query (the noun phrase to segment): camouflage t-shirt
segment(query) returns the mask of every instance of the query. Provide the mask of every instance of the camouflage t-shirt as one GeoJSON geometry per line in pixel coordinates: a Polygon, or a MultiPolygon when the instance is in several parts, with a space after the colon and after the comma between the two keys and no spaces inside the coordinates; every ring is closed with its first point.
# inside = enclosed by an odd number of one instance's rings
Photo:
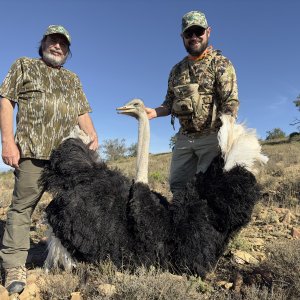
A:
{"type": "Polygon", "coordinates": [[[67,137],[76,124],[78,124],[78,116],[91,111],[90,107],[81,86],[78,76],[70,71],[63,68],[53,68],[48,66],[40,59],[35,59],[23,57],[15,61],[0,88],[0,93],[1,97],[6,98],[17,103],[18,107],[15,140],[21,151],[21,157],[26,157],[40,159],[49,159],[52,150],[60,144],[63,138],[67,137]]]}
{"type": "Polygon", "coordinates": [[[167,94],[165,100],[161,105],[168,107],[171,114],[173,105],[175,98],[174,87],[181,85],[192,83],[199,83],[198,91],[202,101],[201,107],[198,107],[199,112],[197,116],[192,115],[188,118],[178,118],[181,126],[180,131],[184,133],[192,133],[196,132],[205,134],[218,129],[220,125],[220,121],[218,117],[222,113],[226,113],[236,117],[239,105],[237,83],[235,70],[232,64],[227,58],[223,56],[219,50],[210,50],[203,59],[196,61],[190,60],[187,56],[172,68],[169,77],[167,94]],[[215,103],[216,109],[216,114],[217,118],[216,122],[212,123],[213,107],[215,103]],[[209,57],[213,54],[213,58],[209,57]]]}

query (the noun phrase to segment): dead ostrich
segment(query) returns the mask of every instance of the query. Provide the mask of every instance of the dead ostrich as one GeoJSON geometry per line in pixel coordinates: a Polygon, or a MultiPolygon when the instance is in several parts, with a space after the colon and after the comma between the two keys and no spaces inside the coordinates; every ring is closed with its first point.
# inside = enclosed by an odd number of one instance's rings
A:
{"type": "Polygon", "coordinates": [[[174,235],[176,252],[174,253],[173,262],[180,270],[184,270],[204,276],[216,266],[219,259],[223,254],[230,239],[243,227],[250,221],[253,208],[259,197],[259,188],[254,175],[256,171],[256,163],[264,164],[268,161],[267,157],[261,154],[261,147],[253,129],[246,129],[242,124],[236,124],[231,116],[224,114],[221,118],[223,124],[218,133],[218,137],[221,153],[213,161],[206,172],[197,174],[193,182],[188,183],[185,190],[181,194],[177,194],[173,200],[173,204],[170,208],[173,212],[173,220],[176,230],[174,235]]]}
{"type": "Polygon", "coordinates": [[[49,164],[44,170],[41,181],[47,191],[53,194],[53,199],[46,209],[46,214],[52,233],[49,239],[49,253],[45,263],[46,268],[50,268],[59,264],[70,270],[76,264],[76,260],[80,261],[95,262],[109,258],[118,266],[142,264],[147,265],[167,262],[169,254],[168,248],[172,223],[168,202],[163,196],[150,190],[148,184],[148,155],[150,132],[148,119],[140,116],[145,116],[143,103],[139,100],[135,100],[123,107],[119,108],[119,113],[134,116],[139,119],[136,177],[134,183],[119,171],[109,169],[105,163],[100,161],[96,152],[92,151],[79,139],[67,139],[52,153],[49,164]]]}
{"type": "Polygon", "coordinates": [[[198,174],[182,193],[176,195],[171,205],[161,195],[150,190],[147,184],[149,135],[149,122],[145,113],[143,102],[136,98],[118,110],[121,113],[136,117],[139,121],[139,134],[136,181],[133,183],[118,171],[109,169],[104,163],[99,161],[97,154],[89,150],[80,139],[67,139],[52,154],[49,166],[45,169],[41,180],[46,190],[52,193],[54,198],[46,210],[47,218],[53,233],[50,239],[49,252],[46,262],[48,268],[59,263],[69,270],[76,260],[94,262],[110,258],[117,266],[142,264],[147,265],[158,263],[162,266],[172,266],[173,270],[180,272],[188,271],[203,276],[213,268],[222,254],[229,240],[238,230],[249,222],[253,207],[258,198],[258,187],[253,172],[255,160],[264,163],[267,158],[260,154],[261,149],[254,132],[247,131],[244,126],[235,124],[230,116],[222,116],[223,125],[219,132],[220,154],[205,173],[198,174]]]}

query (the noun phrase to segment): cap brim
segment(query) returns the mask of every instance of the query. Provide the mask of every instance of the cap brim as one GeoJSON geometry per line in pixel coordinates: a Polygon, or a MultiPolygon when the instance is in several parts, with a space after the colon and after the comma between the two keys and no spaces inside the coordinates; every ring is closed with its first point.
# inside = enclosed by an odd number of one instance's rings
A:
{"type": "Polygon", "coordinates": [[[206,29],[210,26],[208,26],[204,27],[204,26],[197,24],[192,24],[188,26],[181,32],[183,33],[188,29],[195,26],[200,27],[206,29]]]}

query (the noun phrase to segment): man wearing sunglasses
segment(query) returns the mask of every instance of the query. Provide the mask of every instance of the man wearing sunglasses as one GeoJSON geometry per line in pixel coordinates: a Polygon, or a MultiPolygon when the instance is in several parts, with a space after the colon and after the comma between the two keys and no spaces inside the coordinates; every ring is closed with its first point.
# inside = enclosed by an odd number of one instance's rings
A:
{"type": "Polygon", "coordinates": [[[71,38],[69,33],[62,25],[50,25],[45,32],[40,43],[39,52],[40,58],[33,58],[23,57],[16,60],[0,87],[0,125],[2,141],[2,158],[4,163],[14,168],[15,184],[11,204],[7,213],[7,219],[0,254],[0,260],[5,272],[5,286],[10,294],[22,292],[26,284],[26,270],[25,266],[30,246],[30,232],[31,216],[44,191],[38,183],[41,172],[49,160],[51,151],[57,147],[63,139],[67,137],[77,124],[91,138],[90,149],[94,150],[98,149],[98,138],[89,113],[91,109],[83,90],[79,79],[77,75],[63,67],[70,53],[71,38]],[[17,105],[18,109],[16,133],[14,137],[13,122],[14,109],[17,105]]]}
{"type": "Polygon", "coordinates": [[[180,127],[173,150],[170,172],[170,188],[173,194],[185,187],[186,183],[192,179],[198,172],[205,172],[212,161],[219,153],[219,147],[217,137],[217,132],[221,125],[220,115],[226,113],[236,118],[239,105],[236,75],[232,63],[218,51],[209,46],[209,38],[212,30],[208,25],[205,15],[199,11],[192,11],[185,14],[182,19],[182,31],[181,36],[188,55],[171,69],[168,81],[168,88],[165,100],[158,108],[145,108],[149,119],[170,115],[173,126],[175,117],[179,118],[180,127]]]}

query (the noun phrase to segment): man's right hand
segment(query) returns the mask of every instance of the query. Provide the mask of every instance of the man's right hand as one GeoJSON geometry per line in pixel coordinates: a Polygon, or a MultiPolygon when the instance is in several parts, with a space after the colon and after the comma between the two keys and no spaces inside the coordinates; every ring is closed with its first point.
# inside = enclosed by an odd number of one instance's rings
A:
{"type": "Polygon", "coordinates": [[[156,110],[151,108],[145,107],[145,111],[149,120],[150,120],[157,117],[157,114],[156,110]]]}
{"type": "Polygon", "coordinates": [[[2,158],[4,163],[14,168],[18,168],[19,167],[20,153],[20,152],[17,146],[14,141],[10,142],[3,142],[2,145],[2,158]]]}

